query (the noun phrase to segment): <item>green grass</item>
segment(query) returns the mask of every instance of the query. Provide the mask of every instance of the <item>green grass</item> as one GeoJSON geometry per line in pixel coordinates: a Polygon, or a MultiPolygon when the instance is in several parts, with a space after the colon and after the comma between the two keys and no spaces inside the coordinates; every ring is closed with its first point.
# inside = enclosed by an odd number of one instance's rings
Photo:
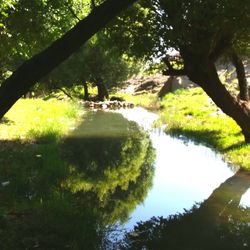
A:
{"type": "Polygon", "coordinates": [[[179,90],[173,93],[169,93],[161,100],[157,101],[155,96],[129,96],[129,100],[140,106],[143,102],[143,106],[152,110],[152,102],[154,107],[159,107],[158,112],[160,116],[159,124],[166,124],[166,132],[175,136],[181,135],[191,139],[199,143],[204,144],[215,149],[216,151],[221,153],[226,161],[235,165],[248,169],[250,169],[250,145],[244,143],[244,138],[239,127],[234,120],[227,116],[218,109],[200,87],[195,89],[183,90],[179,90]]]}
{"type": "Polygon", "coordinates": [[[37,137],[50,134],[58,135],[67,133],[73,126],[74,128],[76,122],[75,119],[78,115],[78,111],[76,106],[67,102],[61,102],[53,99],[46,101],[41,100],[43,99],[20,99],[14,106],[6,115],[0,124],[0,140],[15,140],[19,139],[23,141],[31,140],[37,137]]]}

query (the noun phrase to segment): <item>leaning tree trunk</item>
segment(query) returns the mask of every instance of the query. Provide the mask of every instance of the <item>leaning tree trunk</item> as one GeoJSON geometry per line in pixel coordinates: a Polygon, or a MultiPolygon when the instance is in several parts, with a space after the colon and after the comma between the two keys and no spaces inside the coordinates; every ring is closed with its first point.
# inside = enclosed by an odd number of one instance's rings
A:
{"type": "Polygon", "coordinates": [[[245,73],[244,65],[241,59],[240,59],[235,51],[232,51],[231,54],[232,62],[236,69],[237,79],[238,77],[238,82],[240,93],[239,97],[240,97],[241,100],[249,101],[249,94],[248,90],[247,81],[245,73]]]}
{"type": "Polygon", "coordinates": [[[241,127],[246,142],[250,143],[250,109],[247,102],[239,100],[239,101],[230,94],[225,87],[221,82],[218,76],[214,63],[202,63],[194,65],[189,65],[186,67],[189,78],[203,88],[203,89],[219,108],[226,114],[235,120],[237,124],[241,127]]]}
{"type": "Polygon", "coordinates": [[[124,9],[136,1],[137,0],[106,0],[104,3],[97,7],[85,18],[64,35],[53,43],[46,49],[40,53],[34,56],[19,67],[7,80],[3,82],[0,88],[0,120],[4,115],[20,97],[24,95],[36,82],[51,71],[78,49],[89,39],[124,9]]]}

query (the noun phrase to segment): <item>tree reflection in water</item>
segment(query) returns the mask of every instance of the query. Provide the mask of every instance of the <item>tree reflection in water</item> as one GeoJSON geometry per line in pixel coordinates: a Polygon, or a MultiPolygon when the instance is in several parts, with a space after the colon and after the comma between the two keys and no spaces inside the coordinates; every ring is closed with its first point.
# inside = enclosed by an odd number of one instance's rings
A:
{"type": "Polygon", "coordinates": [[[120,249],[164,249],[199,250],[224,249],[231,250],[250,249],[250,208],[240,206],[240,200],[242,196],[250,186],[250,171],[239,170],[236,174],[228,179],[223,183],[211,194],[209,198],[199,205],[194,206],[190,211],[185,211],[185,213],[173,215],[167,218],[155,217],[148,221],[138,223],[132,232],[127,233],[125,239],[120,245],[120,249]]]}
{"type": "Polygon", "coordinates": [[[101,249],[105,241],[107,225],[111,225],[119,221],[126,222],[130,213],[145,197],[152,184],[154,169],[153,164],[155,155],[148,135],[134,123],[124,119],[120,114],[97,112],[88,115],[79,128],[60,145],[65,161],[65,166],[61,168],[61,172],[46,180],[42,178],[44,182],[43,188],[39,189],[36,181],[41,180],[39,176],[43,171],[41,166],[34,166],[33,171],[22,172],[22,175],[27,174],[26,178],[21,178],[30,183],[16,183],[15,192],[11,192],[7,187],[1,194],[4,201],[0,206],[1,213],[0,220],[0,249],[101,249]],[[31,172],[36,174],[30,176],[31,172]]]}
{"type": "Polygon", "coordinates": [[[136,123],[124,119],[122,115],[114,113],[107,113],[100,111],[89,116],[79,129],[70,137],[65,142],[68,162],[71,163],[70,167],[71,175],[64,181],[63,186],[75,194],[84,191],[84,196],[87,192],[91,197],[92,202],[95,201],[100,213],[101,221],[105,221],[105,223],[113,223],[118,220],[125,222],[128,218],[129,213],[134,209],[137,204],[143,201],[146,196],[149,189],[152,185],[153,169],[153,164],[155,156],[149,137],[144,131],[140,129],[136,123]]]}

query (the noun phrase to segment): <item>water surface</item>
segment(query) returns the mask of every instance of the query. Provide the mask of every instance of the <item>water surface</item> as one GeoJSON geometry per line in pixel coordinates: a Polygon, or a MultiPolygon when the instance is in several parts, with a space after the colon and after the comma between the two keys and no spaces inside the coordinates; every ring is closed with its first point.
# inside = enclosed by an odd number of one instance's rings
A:
{"type": "Polygon", "coordinates": [[[130,229],[140,220],[144,221],[154,216],[166,216],[182,212],[186,209],[191,209],[194,204],[199,203],[206,199],[221,183],[234,174],[233,170],[227,163],[223,161],[221,156],[208,147],[196,144],[189,140],[181,138],[175,138],[168,135],[161,129],[152,129],[152,124],[157,118],[157,116],[143,109],[139,108],[137,109],[120,111],[127,119],[135,121],[147,130],[153,143],[153,147],[156,149],[155,172],[152,189],[148,193],[147,197],[142,204],[138,206],[131,216],[130,220],[126,226],[130,229]]]}

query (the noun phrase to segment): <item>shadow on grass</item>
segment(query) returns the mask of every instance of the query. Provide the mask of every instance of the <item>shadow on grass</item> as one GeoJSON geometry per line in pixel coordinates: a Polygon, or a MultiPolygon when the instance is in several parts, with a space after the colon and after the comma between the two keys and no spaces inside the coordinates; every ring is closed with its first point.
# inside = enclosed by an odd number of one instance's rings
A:
{"type": "Polygon", "coordinates": [[[1,119],[0,120],[0,124],[4,124],[9,125],[14,124],[14,121],[11,120],[7,118],[3,118],[1,119]]]}
{"type": "Polygon", "coordinates": [[[222,149],[218,142],[220,135],[219,131],[213,130],[192,130],[180,128],[173,128],[167,131],[167,132],[174,137],[178,138],[184,141],[189,141],[191,140],[195,142],[196,143],[211,147],[220,151],[222,151],[222,149]]]}
{"type": "Polygon", "coordinates": [[[223,152],[224,153],[225,153],[232,150],[237,150],[241,148],[247,144],[244,142],[239,142],[239,143],[231,145],[232,146],[227,147],[221,151],[223,152]]]}
{"type": "MultiPolygon", "coordinates": [[[[239,149],[245,145],[246,145],[244,141],[233,144],[225,148],[223,146],[220,142],[221,138],[221,134],[219,131],[215,130],[194,130],[179,128],[173,128],[167,131],[167,132],[174,137],[178,137],[177,138],[187,142],[191,140],[196,143],[210,147],[217,151],[221,152],[222,153],[226,153],[232,150],[236,150],[239,149]]],[[[241,135],[241,133],[236,133],[235,136],[237,136],[241,135]]]]}

